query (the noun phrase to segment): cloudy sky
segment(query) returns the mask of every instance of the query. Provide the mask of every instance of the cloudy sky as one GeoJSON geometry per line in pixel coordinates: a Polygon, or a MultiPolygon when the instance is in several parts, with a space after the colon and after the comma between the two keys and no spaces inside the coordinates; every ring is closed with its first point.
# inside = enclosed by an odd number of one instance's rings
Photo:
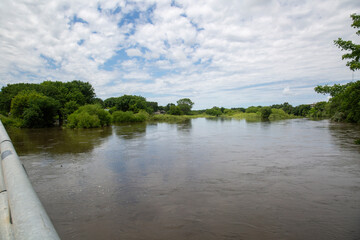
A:
{"type": "Polygon", "coordinates": [[[350,71],[341,59],[342,52],[332,42],[339,37],[359,42],[351,23],[350,14],[360,12],[360,1],[356,0],[214,0],[172,0],[125,1],[103,0],[96,1],[86,0],[0,0],[0,87],[10,83],[24,82],[37,83],[47,80],[60,81],[80,80],[89,82],[94,86],[97,96],[104,99],[125,94],[141,95],[162,105],[187,97],[195,102],[195,110],[214,106],[235,107],[255,105],[266,105],[288,102],[294,105],[326,100],[326,96],[316,94],[313,89],[318,84],[345,83],[360,77],[360,73],[350,71]]]}

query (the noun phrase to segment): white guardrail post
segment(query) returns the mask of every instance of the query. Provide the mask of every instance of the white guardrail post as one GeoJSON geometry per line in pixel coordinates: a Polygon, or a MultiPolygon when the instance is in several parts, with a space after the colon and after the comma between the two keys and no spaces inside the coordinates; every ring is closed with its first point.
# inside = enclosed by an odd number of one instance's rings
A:
{"type": "Polygon", "coordinates": [[[0,178],[0,239],[9,240],[7,239],[26,240],[58,240],[60,239],[39,199],[32,186],[9,137],[1,121],[0,122],[0,147],[1,151],[0,178]]]}

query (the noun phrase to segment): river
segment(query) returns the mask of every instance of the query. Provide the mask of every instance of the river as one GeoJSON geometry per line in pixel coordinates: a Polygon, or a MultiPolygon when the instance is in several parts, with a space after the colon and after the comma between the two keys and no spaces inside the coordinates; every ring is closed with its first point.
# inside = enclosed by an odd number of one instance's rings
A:
{"type": "Polygon", "coordinates": [[[9,134],[34,187],[62,239],[145,239],[207,239],[360,239],[360,145],[355,145],[354,140],[360,137],[360,125],[332,123],[327,120],[317,121],[298,119],[273,122],[247,122],[243,120],[208,119],[194,119],[186,123],[174,124],[165,123],[120,125],[101,129],[79,130],[53,128],[47,129],[8,129],[9,134]]]}

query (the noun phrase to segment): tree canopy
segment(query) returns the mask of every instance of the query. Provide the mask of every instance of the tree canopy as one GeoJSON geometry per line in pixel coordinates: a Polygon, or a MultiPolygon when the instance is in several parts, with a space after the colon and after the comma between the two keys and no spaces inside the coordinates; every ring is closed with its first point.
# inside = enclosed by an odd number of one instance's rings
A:
{"type": "MultiPolygon", "coordinates": [[[[315,87],[315,92],[323,94],[330,94],[331,98],[328,103],[324,102],[316,104],[320,106],[315,106],[315,108],[311,109],[310,114],[317,114],[320,112],[331,116],[333,120],[340,121],[345,121],[349,122],[360,123],[360,81],[356,81],[341,85],[339,84],[335,84],[332,86],[324,85],[326,86],[319,86],[315,87]]],[[[343,55],[342,54],[342,59],[349,59],[346,65],[353,71],[360,69],[360,44],[355,44],[351,41],[345,41],[340,38],[334,41],[335,45],[342,49],[340,50],[351,51],[343,55]]],[[[360,15],[352,14],[351,17],[353,21],[351,26],[356,29],[360,28],[360,15]]],[[[360,36],[360,29],[355,33],[360,36]]]]}
{"type": "MultiPolygon", "coordinates": [[[[360,69],[360,45],[356,44],[351,41],[347,41],[342,39],[343,38],[338,38],[338,40],[334,40],[335,45],[339,47],[342,51],[350,51],[350,52],[343,55],[342,54],[342,59],[349,59],[349,60],[346,65],[353,71],[360,69]]],[[[353,21],[352,25],[351,26],[356,29],[360,29],[360,15],[356,14],[352,14],[351,17],[353,21]]],[[[355,32],[357,33],[356,34],[360,36],[360,30],[359,30],[355,32]]]]}
{"type": "Polygon", "coordinates": [[[192,107],[195,104],[188,98],[184,98],[177,101],[178,106],[184,114],[190,114],[192,107]]]}
{"type": "Polygon", "coordinates": [[[31,84],[25,83],[9,84],[1,88],[0,95],[0,110],[2,114],[7,115],[11,113],[12,117],[18,118],[23,120],[23,126],[28,127],[45,127],[53,125],[53,124],[57,115],[60,125],[63,120],[80,106],[98,101],[95,97],[94,89],[90,83],[75,80],[70,82],[50,81],[45,81],[39,84],[31,84]]]}

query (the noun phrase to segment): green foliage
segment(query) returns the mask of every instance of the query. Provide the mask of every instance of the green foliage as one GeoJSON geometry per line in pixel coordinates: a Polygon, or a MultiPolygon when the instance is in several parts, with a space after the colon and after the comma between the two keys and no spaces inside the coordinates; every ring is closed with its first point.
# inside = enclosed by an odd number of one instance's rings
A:
{"type": "Polygon", "coordinates": [[[231,116],[238,112],[245,112],[245,108],[244,111],[238,110],[229,109],[225,109],[224,112],[225,115],[231,116]]]}
{"type": "Polygon", "coordinates": [[[278,109],[272,108],[271,111],[271,113],[268,119],[271,121],[287,119],[288,119],[295,117],[288,114],[282,109],[278,109]]]}
{"type": "Polygon", "coordinates": [[[125,112],[121,111],[117,111],[113,112],[112,117],[114,123],[122,123],[129,122],[127,123],[134,122],[144,122],[148,119],[149,115],[146,111],[143,110],[136,114],[130,111],[125,112]]]}
{"type": "Polygon", "coordinates": [[[151,108],[151,113],[154,112],[158,111],[159,109],[158,103],[156,102],[147,102],[147,105],[150,110],[151,108]]]}
{"type": "Polygon", "coordinates": [[[315,104],[315,106],[310,109],[309,113],[309,117],[312,118],[328,118],[330,116],[329,113],[329,104],[327,102],[323,101],[315,104]]]}
{"type": "Polygon", "coordinates": [[[168,112],[170,110],[171,106],[176,106],[176,105],[172,103],[168,103],[164,108],[165,111],[168,112]]]}
{"type": "Polygon", "coordinates": [[[255,106],[251,106],[247,108],[245,112],[248,113],[255,113],[259,111],[261,107],[260,106],[256,107],[255,106]]]}
{"type": "Polygon", "coordinates": [[[26,90],[29,91],[39,91],[40,87],[40,85],[36,84],[20,83],[16,83],[18,84],[9,84],[6,86],[2,87],[0,94],[0,110],[6,114],[10,112],[11,108],[11,102],[14,97],[19,93],[26,90]]]}
{"type": "Polygon", "coordinates": [[[294,116],[299,116],[306,117],[308,115],[311,108],[311,106],[307,104],[303,104],[292,108],[292,114],[296,115],[294,116]]]}
{"type": "MultiPolygon", "coordinates": [[[[191,112],[192,106],[195,104],[188,98],[184,98],[177,101],[178,106],[183,113],[184,114],[189,115],[191,112]]],[[[178,114],[174,114],[172,115],[176,115],[178,114]]]]}
{"type": "Polygon", "coordinates": [[[269,116],[271,115],[272,111],[273,110],[269,107],[262,107],[260,110],[261,116],[263,120],[269,120],[269,116]]]}
{"type": "Polygon", "coordinates": [[[77,101],[80,105],[86,104],[90,104],[92,100],[95,96],[94,88],[92,86],[89,82],[84,82],[77,80],[73,80],[73,81],[65,83],[65,87],[69,90],[68,97],[69,97],[68,101],[73,100],[77,101]],[[75,99],[73,98],[78,98],[78,101],[75,99]]]}
{"type": "Polygon", "coordinates": [[[272,108],[279,109],[283,109],[285,113],[286,112],[288,114],[289,114],[293,113],[293,109],[294,107],[290,104],[287,102],[282,103],[284,104],[275,104],[270,107],[272,108]]]}
{"type": "Polygon", "coordinates": [[[89,113],[85,112],[82,112],[78,113],[74,113],[69,116],[67,122],[68,122],[67,125],[69,128],[93,128],[100,127],[100,120],[97,115],[90,115],[89,113]]]}
{"type": "Polygon", "coordinates": [[[0,114],[0,119],[4,126],[7,127],[15,127],[19,128],[23,126],[23,120],[22,120],[18,118],[14,118],[5,116],[0,114]]]}
{"type": "Polygon", "coordinates": [[[357,139],[353,142],[356,144],[360,145],[360,139],[357,139]]]}
{"type": "Polygon", "coordinates": [[[124,111],[124,112],[128,111],[132,111],[135,113],[139,112],[139,110],[144,109],[146,110],[147,108],[146,98],[139,96],[127,95],[123,95],[123,96],[118,98],[116,101],[116,106],[117,110],[124,111]]]}
{"type": "Polygon", "coordinates": [[[333,97],[330,101],[331,110],[334,115],[338,112],[343,114],[343,119],[348,122],[359,123],[360,123],[360,81],[355,81],[357,82],[352,82],[348,84],[344,91],[333,97]]]}
{"type": "MultiPolygon", "coordinates": [[[[57,113],[60,124],[68,112],[69,108],[64,106],[69,102],[73,101],[78,105],[83,105],[94,101],[95,94],[93,87],[89,83],[85,83],[80,81],[75,80],[67,83],[56,81],[57,82],[48,81],[38,84],[27,84],[23,83],[15,84],[9,84],[1,89],[0,96],[0,111],[6,114],[11,111],[11,103],[14,98],[22,92],[26,91],[29,92],[35,92],[52,99],[56,101],[58,106],[57,113]]],[[[30,119],[40,118],[43,111],[32,105],[32,109],[28,109],[26,116],[29,124],[34,121],[30,119]]],[[[22,116],[24,109],[19,108],[21,104],[24,106],[29,107],[28,103],[20,103],[19,99],[16,107],[15,105],[15,110],[11,113],[19,116],[17,117],[24,117],[25,115],[22,116]],[[17,110],[22,113],[18,115],[17,110]]]]}
{"type": "Polygon", "coordinates": [[[360,123],[360,81],[355,81],[357,82],[352,82],[342,85],[335,84],[334,86],[317,86],[315,89],[316,92],[324,94],[330,94],[332,97],[328,103],[319,103],[315,105],[319,104],[322,106],[315,106],[309,113],[310,117],[315,117],[319,115],[323,117],[331,117],[335,121],[343,121],[356,123],[360,123]]]}
{"type": "Polygon", "coordinates": [[[213,108],[209,109],[206,110],[205,113],[212,116],[219,116],[223,114],[221,113],[223,113],[219,107],[214,106],[213,108]]]}
{"type": "Polygon", "coordinates": [[[321,86],[317,86],[314,88],[315,92],[322,94],[330,94],[331,97],[333,97],[341,93],[347,88],[348,84],[343,85],[337,84],[332,85],[334,86],[327,86],[329,85],[321,86]]]}
{"type": "Polygon", "coordinates": [[[104,107],[104,101],[100,98],[94,98],[91,100],[91,104],[95,104],[100,105],[103,109],[104,107]]]}
{"type": "Polygon", "coordinates": [[[182,115],[184,114],[180,107],[179,106],[171,105],[170,108],[167,113],[171,115],[182,115]]]}
{"type": "Polygon", "coordinates": [[[85,105],[81,107],[69,116],[67,120],[67,126],[70,128],[87,128],[102,127],[108,125],[110,125],[111,121],[111,115],[106,111],[102,109],[100,105],[92,105],[88,104],[90,105],[85,105]]]}
{"type": "Polygon", "coordinates": [[[113,114],[113,112],[117,111],[116,107],[114,107],[116,106],[112,107],[109,109],[109,113],[112,114],[113,114]]]}
{"type": "Polygon", "coordinates": [[[234,114],[230,117],[237,119],[245,119],[246,121],[253,122],[260,121],[262,120],[261,116],[261,112],[253,113],[254,112],[250,113],[239,112],[234,114]]]}
{"type": "Polygon", "coordinates": [[[70,101],[66,103],[65,102],[64,108],[62,110],[64,116],[66,117],[73,113],[74,112],[79,108],[79,104],[78,104],[74,101],[70,101]]]}
{"type": "Polygon", "coordinates": [[[105,108],[111,108],[116,107],[116,103],[118,98],[112,97],[109,98],[104,100],[104,104],[105,108]]]}
{"type": "Polygon", "coordinates": [[[170,115],[168,114],[157,114],[159,115],[155,115],[151,116],[149,120],[151,121],[162,122],[176,123],[185,122],[189,120],[190,119],[189,116],[170,115]]]}
{"type": "Polygon", "coordinates": [[[54,124],[55,117],[59,108],[59,103],[52,98],[43,95],[34,91],[22,91],[12,99],[11,106],[11,115],[16,118],[20,118],[24,120],[22,125],[25,127],[48,127],[54,124]]]}
{"type": "MultiPolygon", "coordinates": [[[[342,59],[349,59],[349,60],[346,65],[347,66],[353,71],[360,69],[360,45],[356,44],[351,41],[346,41],[341,38],[338,38],[338,40],[334,40],[335,45],[339,47],[341,50],[350,51],[350,52],[343,55],[342,54],[342,59]]],[[[352,25],[351,26],[356,29],[360,29],[360,15],[356,14],[352,14],[351,17],[353,21],[352,25]]],[[[359,30],[355,33],[360,36],[360,30],[359,30]]]]}

